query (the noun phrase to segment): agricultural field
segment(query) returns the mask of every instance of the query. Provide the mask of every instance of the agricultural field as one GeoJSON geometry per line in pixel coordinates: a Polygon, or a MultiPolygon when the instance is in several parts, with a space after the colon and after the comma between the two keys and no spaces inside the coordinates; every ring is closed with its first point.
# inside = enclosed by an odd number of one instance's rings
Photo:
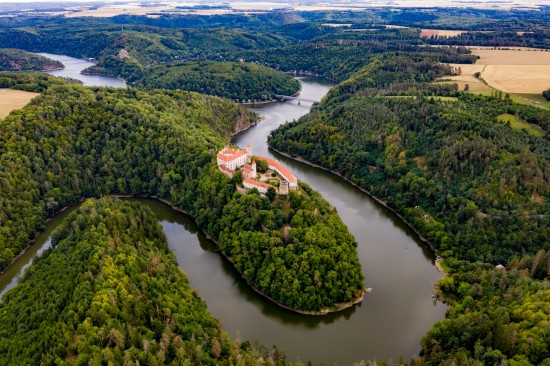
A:
{"type": "Polygon", "coordinates": [[[455,37],[460,35],[468,31],[464,30],[449,30],[429,29],[422,29],[420,35],[421,38],[429,38],[433,36],[442,37],[455,37]]]}
{"type": "Polygon", "coordinates": [[[542,91],[550,88],[550,51],[526,48],[498,49],[483,47],[471,48],[472,53],[480,57],[476,64],[471,65],[457,64],[450,65],[461,69],[461,75],[451,77],[446,77],[444,82],[457,82],[461,91],[467,88],[470,92],[488,95],[499,90],[506,93],[510,93],[514,100],[523,103],[532,104],[546,108],[550,108],[550,102],[544,100],[540,95],[542,91]],[[480,72],[480,78],[475,77],[476,72],[480,72]]]}
{"type": "Polygon", "coordinates": [[[26,105],[35,97],[40,93],[35,93],[17,90],[9,89],[0,89],[0,119],[6,117],[11,111],[22,108],[26,105]]]}
{"type": "MultiPolygon", "coordinates": [[[[462,30],[458,30],[436,29],[421,29],[420,38],[424,38],[439,37],[456,37],[462,34],[467,32],[472,33],[490,33],[493,31],[482,31],[462,30]]],[[[516,34],[522,36],[527,33],[534,33],[532,32],[517,31],[516,34]]]]}
{"type": "Polygon", "coordinates": [[[538,94],[550,87],[550,64],[548,65],[487,65],[481,76],[490,86],[508,93],[538,94]]]}
{"type": "Polygon", "coordinates": [[[478,55],[480,58],[476,64],[491,65],[550,65],[550,50],[539,49],[523,47],[504,48],[480,47],[469,47],[473,54],[478,55]]]}
{"type": "Polygon", "coordinates": [[[460,91],[465,90],[467,87],[470,92],[480,94],[489,95],[496,90],[492,88],[480,79],[475,77],[474,74],[478,72],[482,73],[485,69],[487,65],[475,64],[449,64],[453,67],[461,71],[460,75],[449,77],[445,77],[441,79],[441,83],[457,83],[460,91]]]}

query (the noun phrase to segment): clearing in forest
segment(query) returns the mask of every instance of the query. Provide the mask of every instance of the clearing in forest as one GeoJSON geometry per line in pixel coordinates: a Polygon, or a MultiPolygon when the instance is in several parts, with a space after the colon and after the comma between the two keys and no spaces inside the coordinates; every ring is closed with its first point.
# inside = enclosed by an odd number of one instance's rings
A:
{"type": "Polygon", "coordinates": [[[12,111],[16,109],[20,109],[26,105],[35,97],[40,94],[38,93],[28,92],[24,91],[9,89],[0,89],[0,119],[2,119],[8,115],[12,111]]]}
{"type": "Polygon", "coordinates": [[[511,128],[519,130],[525,129],[529,134],[539,137],[544,137],[544,132],[540,127],[536,125],[530,124],[518,118],[517,116],[506,113],[497,116],[498,120],[505,123],[509,123],[511,128]]]}

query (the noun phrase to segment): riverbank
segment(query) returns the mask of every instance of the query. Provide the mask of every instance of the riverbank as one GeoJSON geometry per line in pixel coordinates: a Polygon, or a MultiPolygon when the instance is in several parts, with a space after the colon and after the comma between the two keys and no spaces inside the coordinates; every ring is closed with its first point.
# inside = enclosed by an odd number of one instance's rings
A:
{"type": "MultiPolygon", "coordinates": [[[[272,99],[263,101],[241,102],[236,103],[242,105],[247,106],[254,106],[265,105],[279,102],[279,100],[275,99],[272,99]]],[[[300,87],[298,91],[293,94],[292,93],[292,97],[296,97],[299,96],[302,91],[302,85],[300,82],[300,87]]]]}
{"type": "Polygon", "coordinates": [[[82,75],[93,76],[110,77],[115,78],[119,80],[124,82],[127,86],[128,82],[126,79],[116,75],[111,75],[106,73],[96,72],[86,71],[90,68],[85,68],[87,69],[83,69],[80,73],[82,75]]]}
{"type": "Polygon", "coordinates": [[[299,72],[295,70],[290,70],[292,71],[286,71],[287,74],[291,74],[297,77],[313,77],[325,79],[337,84],[341,82],[337,80],[329,78],[329,77],[312,72],[307,71],[303,71],[299,72]]]}
{"type": "Polygon", "coordinates": [[[447,267],[444,262],[444,258],[438,256],[435,261],[435,265],[438,271],[445,275],[447,275],[448,271],[449,270],[445,268],[447,267]]]}
{"type": "Polygon", "coordinates": [[[63,67],[51,68],[46,68],[39,71],[41,72],[46,72],[57,71],[64,70],[65,69],[64,65],[63,67]]]}
{"type": "Polygon", "coordinates": [[[406,225],[412,230],[413,230],[420,240],[427,244],[432,251],[432,252],[436,253],[435,249],[428,239],[425,237],[413,226],[399,213],[394,209],[388,206],[387,203],[364,188],[358,185],[340,173],[326,168],[317,164],[308,161],[302,157],[294,157],[287,153],[278,150],[270,146],[268,148],[286,157],[325,171],[329,172],[341,178],[363,192],[367,194],[381,205],[395,214],[406,225]]]}
{"type": "Polygon", "coordinates": [[[237,104],[245,106],[253,106],[264,105],[279,102],[276,100],[271,99],[271,100],[260,101],[244,102],[236,102],[237,104]]]}
{"type": "MultiPolygon", "coordinates": [[[[360,292],[357,296],[348,302],[340,303],[336,303],[332,306],[323,308],[317,311],[311,310],[301,310],[287,306],[273,299],[254,286],[248,283],[246,278],[237,268],[233,260],[219,249],[219,245],[218,240],[213,237],[204,229],[200,228],[201,231],[207,239],[215,243],[219,253],[228,260],[251,289],[266,299],[280,307],[299,314],[314,316],[325,315],[347,309],[363,301],[365,293],[370,293],[373,288],[366,288],[360,292]]],[[[169,206],[173,210],[185,214],[195,221],[193,215],[185,210],[178,207],[172,201],[156,196],[134,195],[109,195],[102,197],[109,198],[134,199],[145,198],[149,198],[157,200],[169,206]]]]}
{"type": "MultiPolygon", "coordinates": [[[[258,294],[273,303],[282,308],[299,314],[311,316],[316,316],[325,315],[347,309],[361,302],[362,302],[365,293],[373,291],[371,288],[366,288],[355,298],[348,302],[342,303],[336,303],[331,307],[325,307],[318,311],[311,310],[309,311],[293,308],[285,305],[273,299],[254,286],[248,283],[243,275],[237,270],[242,279],[246,281],[248,286],[258,294]]],[[[205,231],[201,230],[206,237],[208,239],[215,243],[219,251],[218,241],[212,237],[205,231]]],[[[236,270],[235,264],[231,258],[222,252],[220,252],[233,266],[236,270]]],[[[161,201],[169,205],[173,208],[171,204],[162,200],[161,201]]]]}
{"type": "MultiPolygon", "coordinates": [[[[19,258],[23,256],[26,252],[37,240],[38,236],[44,232],[44,228],[42,228],[35,232],[34,236],[20,252],[17,256],[15,256],[9,264],[0,272],[0,276],[10,269],[10,268],[19,258]]],[[[53,218],[70,208],[80,204],[89,198],[82,197],[78,202],[64,207],[58,211],[53,215],[45,220],[42,227],[45,227],[53,218]]]]}

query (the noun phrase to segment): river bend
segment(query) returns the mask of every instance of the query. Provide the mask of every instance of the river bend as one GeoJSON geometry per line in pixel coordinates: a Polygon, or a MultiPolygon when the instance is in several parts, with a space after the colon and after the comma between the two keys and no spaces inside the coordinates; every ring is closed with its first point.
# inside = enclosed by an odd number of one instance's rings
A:
{"type": "MultiPolygon", "coordinates": [[[[401,354],[407,359],[419,353],[419,340],[435,322],[444,318],[446,306],[432,299],[432,286],[440,276],[435,267],[433,253],[398,217],[359,190],[335,175],[282,156],[268,149],[266,142],[268,134],[283,122],[299,118],[310,110],[310,103],[293,101],[259,106],[252,109],[263,117],[261,122],[234,137],[233,143],[242,147],[250,142],[254,154],[276,158],[289,168],[299,179],[305,181],[322,194],[338,211],[342,219],[358,241],[358,254],[366,279],[366,286],[374,288],[362,303],[344,311],[324,316],[305,316],[282,309],[251,290],[230,263],[216,252],[215,244],[204,237],[191,218],[154,199],[139,199],[156,213],[180,266],[187,274],[191,284],[206,302],[211,313],[222,321],[223,327],[232,336],[244,340],[256,340],[268,346],[275,345],[286,352],[288,360],[311,361],[315,364],[345,364],[364,359],[397,360],[401,354]]],[[[49,236],[71,209],[52,219],[34,244],[0,278],[0,295],[16,284],[18,278],[35,255],[49,246],[49,236]]],[[[320,100],[333,84],[314,78],[300,79],[303,88],[301,96],[307,99],[320,100]]],[[[76,73],[67,76],[78,79],[86,76],[76,73]]],[[[104,80],[98,85],[106,85],[114,80],[104,80]]]]}

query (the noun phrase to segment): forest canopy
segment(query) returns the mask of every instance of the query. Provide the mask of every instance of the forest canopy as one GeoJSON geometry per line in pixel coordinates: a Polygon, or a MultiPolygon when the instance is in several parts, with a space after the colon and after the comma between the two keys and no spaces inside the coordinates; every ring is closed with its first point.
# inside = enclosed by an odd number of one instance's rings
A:
{"type": "Polygon", "coordinates": [[[243,360],[248,364],[285,364],[283,354],[269,356],[231,339],[221,328],[221,324],[208,313],[206,305],[191,287],[168,247],[165,236],[152,211],[136,202],[123,201],[116,199],[87,200],[61,224],[52,235],[52,247],[33,264],[19,284],[5,295],[0,303],[0,363],[16,365],[29,364],[96,365],[107,364],[150,365],[173,364],[229,365],[243,360]]]}
{"type": "MultiPolygon", "coordinates": [[[[185,29],[169,30],[152,27],[136,26],[127,26],[124,31],[118,26],[108,22],[96,21],[78,22],[57,20],[40,27],[28,27],[8,29],[0,29],[0,47],[8,47],[37,52],[47,52],[63,54],[79,58],[96,58],[98,64],[89,68],[84,73],[95,73],[111,75],[123,78],[134,86],[152,88],[177,89],[192,91],[234,99],[268,100],[273,98],[276,94],[291,95],[299,91],[299,83],[288,75],[260,65],[222,62],[228,54],[237,54],[243,50],[270,48],[284,45],[288,43],[283,37],[250,31],[231,29],[211,29],[205,30],[185,29]]],[[[22,51],[12,51],[27,55],[33,55],[22,51]]],[[[236,62],[240,59],[232,57],[236,62]]],[[[34,58],[41,59],[39,55],[34,58]]]]}
{"type": "MultiPolygon", "coordinates": [[[[257,65],[283,70],[318,74],[340,83],[309,114],[272,132],[271,146],[334,171],[378,197],[430,242],[448,272],[437,285],[437,296],[451,304],[445,320],[435,324],[422,340],[422,352],[411,365],[550,364],[549,310],[550,218],[550,119],[548,111],[516,104],[502,92],[485,97],[459,92],[457,84],[435,84],[434,79],[460,72],[446,63],[474,63],[477,59],[464,45],[548,47],[548,7],[541,7],[538,11],[447,8],[374,9],[370,11],[274,12],[250,15],[228,14],[210,16],[162,14],[154,18],[122,15],[111,19],[71,19],[29,16],[0,18],[0,46],[96,58],[99,65],[89,70],[121,76],[143,88],[184,86],[197,90],[193,77],[210,86],[197,91],[242,99],[240,80],[255,83],[254,98],[264,99],[271,87],[296,87],[294,81],[257,65]],[[420,38],[419,28],[472,30],[455,37],[420,38]],[[389,24],[414,28],[386,29],[389,24]]],[[[250,126],[257,116],[224,100],[181,91],[85,88],[43,75],[1,73],[0,86],[45,93],[0,123],[0,269],[5,268],[54,213],[84,198],[123,194],[159,197],[190,213],[251,286],[282,305],[305,311],[319,311],[356,298],[365,288],[354,241],[334,209],[305,183],[287,197],[265,197],[256,192],[238,195],[233,181],[218,172],[212,156],[234,132],[250,126]]],[[[71,360],[123,363],[125,356],[143,364],[181,360],[198,363],[255,363],[259,356],[227,339],[182,278],[149,211],[115,201],[89,201],[56,235],[55,248],[29,270],[22,285],[10,291],[0,309],[0,353],[14,355],[14,363],[71,360]],[[125,309],[114,296],[140,296],[133,309],[125,309]],[[109,270],[95,278],[86,275],[101,267],[109,270]],[[87,314],[85,305],[97,297],[97,306],[87,314]],[[129,230],[141,222],[150,231],[129,230]],[[124,323],[132,314],[140,324],[124,323]],[[80,281],[64,280],[71,274],[80,281]],[[185,316],[195,314],[197,323],[185,316]]]]}
{"type": "Polygon", "coordinates": [[[52,60],[43,56],[20,50],[14,49],[0,49],[0,71],[44,71],[64,68],[62,64],[58,61],[52,60]]]}
{"type": "Polygon", "coordinates": [[[191,214],[199,226],[218,242],[219,247],[250,284],[278,303],[297,310],[318,311],[361,298],[364,288],[363,277],[357,255],[356,242],[333,208],[316,192],[304,184],[286,200],[272,201],[256,193],[241,195],[236,192],[236,183],[220,173],[213,159],[213,153],[228,143],[226,138],[236,131],[247,127],[258,118],[246,109],[223,99],[183,91],[93,88],[70,85],[57,85],[51,87],[21,110],[13,112],[0,123],[0,268],[5,268],[29,242],[47,218],[84,197],[99,197],[107,195],[139,195],[160,197],[191,214]]]}
{"type": "Polygon", "coordinates": [[[98,65],[88,69],[87,72],[96,72],[120,76],[131,82],[133,86],[150,89],[158,89],[185,90],[223,97],[243,102],[272,100],[278,95],[293,95],[300,90],[300,83],[285,73],[252,63],[203,61],[144,67],[132,60],[125,59],[121,60],[115,57],[108,57],[101,60],[98,65]]]}
{"type": "Polygon", "coordinates": [[[484,97],[461,93],[425,83],[447,71],[427,59],[414,60],[412,55],[377,59],[353,76],[333,89],[325,100],[308,115],[273,132],[269,142],[274,148],[304,158],[337,172],[383,200],[429,240],[441,255],[476,261],[481,260],[495,264],[510,260],[514,255],[535,252],[542,248],[550,249],[550,195],[550,145],[547,138],[535,136],[499,122],[498,117],[505,112],[536,126],[547,135],[550,128],[550,113],[542,109],[516,104],[505,98],[484,97]],[[441,101],[437,94],[451,99],[441,101]]]}

